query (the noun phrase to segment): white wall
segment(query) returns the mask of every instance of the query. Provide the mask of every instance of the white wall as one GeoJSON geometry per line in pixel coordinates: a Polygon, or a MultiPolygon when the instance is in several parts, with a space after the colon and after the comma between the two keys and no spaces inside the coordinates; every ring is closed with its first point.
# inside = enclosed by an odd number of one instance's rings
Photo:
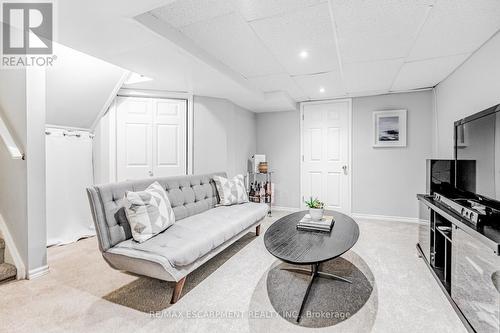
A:
{"type": "Polygon", "coordinates": [[[19,147],[25,154],[25,160],[12,160],[4,145],[0,142],[0,212],[14,241],[17,250],[26,269],[30,271],[36,270],[46,265],[45,186],[45,107],[46,103],[45,84],[45,70],[36,68],[25,69],[0,70],[0,113],[6,122],[19,147]]]}
{"type": "Polygon", "coordinates": [[[437,85],[436,90],[437,118],[436,116],[436,148],[433,155],[438,158],[453,158],[453,135],[454,121],[461,119],[467,116],[478,112],[496,104],[500,103],[500,33],[498,33],[484,45],[450,76],[442,82],[437,85]]]}
{"type": "Polygon", "coordinates": [[[274,171],[272,181],[274,184],[274,205],[282,207],[297,208],[300,206],[300,130],[300,115],[299,111],[288,111],[286,112],[277,112],[261,113],[257,115],[257,153],[266,155],[266,158],[269,164],[269,168],[274,171]]]}
{"type": "Polygon", "coordinates": [[[353,152],[352,181],[352,209],[353,213],[407,217],[417,217],[417,205],[416,194],[425,192],[426,159],[431,157],[432,151],[432,142],[431,133],[433,106],[433,96],[431,90],[422,92],[406,93],[356,98],[353,99],[353,139],[352,146],[353,152]],[[386,110],[392,109],[407,109],[407,148],[373,148],[373,122],[372,115],[373,111],[386,110]]]}
{"type": "MultiPolygon", "coordinates": [[[[425,159],[431,157],[432,145],[431,130],[433,111],[433,97],[431,91],[353,98],[352,186],[352,213],[376,215],[411,217],[417,217],[417,207],[416,194],[425,192],[425,159]],[[373,148],[372,116],[373,110],[408,109],[408,146],[404,148],[373,148]]],[[[295,208],[299,208],[300,186],[300,145],[299,112],[278,112],[257,114],[257,152],[266,153],[271,169],[275,169],[276,191],[275,205],[295,208]]]]}
{"type": "Polygon", "coordinates": [[[254,113],[244,109],[224,99],[196,96],[194,96],[194,172],[195,174],[225,171],[231,176],[241,173],[246,175],[247,169],[247,161],[256,151],[257,142],[256,137],[256,116],[254,113]]]}
{"type": "Polygon", "coordinates": [[[94,131],[93,148],[93,159],[94,181],[95,184],[102,184],[111,182],[116,180],[116,166],[115,168],[116,154],[115,144],[116,140],[115,123],[116,122],[114,105],[112,105],[106,114],[99,121],[94,131]]]}
{"type": "Polygon", "coordinates": [[[54,54],[58,56],[53,67],[47,68],[47,124],[65,127],[72,127],[89,129],[109,105],[128,72],[117,66],[94,57],[59,44],[54,43],[54,54]]]}
{"type": "Polygon", "coordinates": [[[27,206],[28,228],[28,277],[31,275],[30,272],[35,271],[47,265],[47,253],[46,248],[47,242],[46,219],[46,204],[45,139],[46,99],[46,73],[44,68],[32,68],[27,70],[26,88],[27,114],[27,145],[26,149],[27,171],[27,206]]]}
{"type": "MultiPolygon", "coordinates": [[[[2,141],[0,143],[0,212],[16,245],[18,251],[25,265],[27,265],[28,256],[27,195],[27,162],[24,160],[13,160],[2,141]]],[[[0,70],[0,116],[3,118],[21,151],[25,152],[27,139],[26,110],[26,71],[23,69],[15,70],[0,70]]]]}

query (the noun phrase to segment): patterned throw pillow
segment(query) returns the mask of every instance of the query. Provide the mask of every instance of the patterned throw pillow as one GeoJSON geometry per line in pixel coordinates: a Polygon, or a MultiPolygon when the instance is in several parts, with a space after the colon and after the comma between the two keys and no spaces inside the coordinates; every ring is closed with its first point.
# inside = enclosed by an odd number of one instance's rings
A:
{"type": "Polygon", "coordinates": [[[248,197],[244,183],[244,179],[243,175],[238,175],[231,179],[218,176],[213,176],[220,199],[220,205],[230,205],[244,203],[249,201],[248,197]]]}
{"type": "Polygon", "coordinates": [[[166,192],[158,182],[153,182],[146,190],[138,192],[127,191],[125,195],[125,212],[130,225],[132,236],[137,242],[141,243],[151,238],[171,226],[175,221],[175,216],[166,192]]]}

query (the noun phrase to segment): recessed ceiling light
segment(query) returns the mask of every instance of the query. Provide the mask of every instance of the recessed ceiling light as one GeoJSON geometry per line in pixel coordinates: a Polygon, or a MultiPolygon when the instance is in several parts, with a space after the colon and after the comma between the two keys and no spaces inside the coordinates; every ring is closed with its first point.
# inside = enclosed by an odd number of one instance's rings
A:
{"type": "Polygon", "coordinates": [[[324,87],[320,87],[319,91],[320,93],[324,93],[325,92],[325,88],[324,87]]]}
{"type": "Polygon", "coordinates": [[[302,59],[304,59],[308,57],[309,55],[307,51],[305,50],[304,50],[300,52],[299,55],[302,59]]]}
{"type": "Polygon", "coordinates": [[[153,79],[143,75],[133,72],[131,72],[128,77],[124,84],[132,84],[149,81],[153,80],[153,79]]]}

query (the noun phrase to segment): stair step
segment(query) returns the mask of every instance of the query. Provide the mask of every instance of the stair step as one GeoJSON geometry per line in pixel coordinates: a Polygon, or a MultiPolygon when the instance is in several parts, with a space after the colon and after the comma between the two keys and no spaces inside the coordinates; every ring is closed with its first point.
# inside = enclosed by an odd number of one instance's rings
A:
{"type": "Polygon", "coordinates": [[[17,270],[16,267],[10,264],[6,263],[2,263],[1,265],[0,263],[0,283],[4,281],[13,279],[15,278],[17,274],[17,270]]]}

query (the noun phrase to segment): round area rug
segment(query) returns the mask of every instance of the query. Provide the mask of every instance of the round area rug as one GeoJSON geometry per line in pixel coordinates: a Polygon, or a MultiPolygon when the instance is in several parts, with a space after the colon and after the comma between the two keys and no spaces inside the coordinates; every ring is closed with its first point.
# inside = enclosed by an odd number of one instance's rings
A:
{"type": "Polygon", "coordinates": [[[270,326],[276,326],[272,329],[290,329],[294,327],[327,328],[335,325],[341,332],[343,327],[346,331],[369,331],[373,325],[377,310],[377,292],[373,275],[365,262],[352,250],[340,257],[320,264],[320,271],[336,275],[350,280],[352,283],[320,277],[316,278],[311,289],[302,314],[301,320],[297,323],[296,319],[311,276],[283,270],[282,268],[301,268],[310,269],[310,266],[295,266],[278,261],[274,263],[259,283],[252,299],[249,320],[253,332],[265,328],[264,331],[270,331],[270,326]]]}

